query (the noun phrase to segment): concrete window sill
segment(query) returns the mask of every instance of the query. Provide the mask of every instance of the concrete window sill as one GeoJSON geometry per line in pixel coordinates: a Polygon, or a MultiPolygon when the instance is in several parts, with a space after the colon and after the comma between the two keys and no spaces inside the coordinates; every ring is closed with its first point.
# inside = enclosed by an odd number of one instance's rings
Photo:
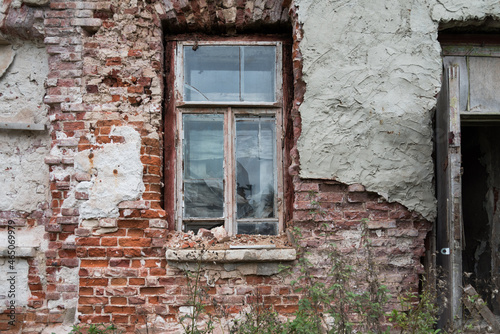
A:
{"type": "Polygon", "coordinates": [[[270,262],[293,261],[296,259],[296,250],[292,248],[249,248],[245,249],[208,250],[192,249],[166,249],[166,258],[168,261],[181,262],[204,262],[227,263],[254,262],[270,262]]]}
{"type": "Polygon", "coordinates": [[[25,123],[8,123],[2,122],[4,123],[0,123],[0,129],[11,130],[23,130],[40,131],[44,131],[48,128],[45,124],[25,123]]]}
{"type": "MultiPolygon", "coordinates": [[[[38,248],[32,247],[15,247],[14,252],[15,250],[15,254],[13,254],[15,258],[30,258],[35,257],[37,249],[38,248]]],[[[8,258],[12,255],[9,255],[9,251],[8,247],[0,247],[0,258],[8,258]]]]}

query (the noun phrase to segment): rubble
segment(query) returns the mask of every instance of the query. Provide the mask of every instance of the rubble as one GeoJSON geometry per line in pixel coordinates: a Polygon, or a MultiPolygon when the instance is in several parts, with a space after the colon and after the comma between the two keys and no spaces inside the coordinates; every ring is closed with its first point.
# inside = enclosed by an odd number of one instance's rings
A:
{"type": "Polygon", "coordinates": [[[210,230],[204,229],[200,229],[196,235],[193,231],[184,232],[176,231],[171,231],[166,237],[166,241],[165,248],[172,249],[187,249],[191,248],[196,249],[223,250],[230,249],[231,246],[245,246],[249,248],[255,248],[255,246],[262,246],[267,248],[272,245],[276,248],[288,248],[292,247],[285,233],[276,236],[258,235],[250,235],[238,234],[232,237],[228,236],[226,230],[222,227],[218,227],[210,230]]]}

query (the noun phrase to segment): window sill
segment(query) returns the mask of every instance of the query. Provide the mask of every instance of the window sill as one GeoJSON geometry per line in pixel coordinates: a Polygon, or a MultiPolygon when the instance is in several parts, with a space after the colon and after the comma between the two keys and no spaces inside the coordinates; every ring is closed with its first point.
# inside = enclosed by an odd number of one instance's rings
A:
{"type": "Polygon", "coordinates": [[[0,258],[9,258],[13,257],[18,258],[30,258],[35,257],[37,249],[39,248],[34,247],[15,247],[14,250],[15,253],[12,253],[12,250],[7,247],[0,247],[0,258]],[[11,252],[10,254],[8,253],[11,252]]]}
{"type": "Polygon", "coordinates": [[[244,249],[207,250],[203,249],[166,249],[166,257],[167,261],[182,262],[203,262],[226,263],[257,262],[271,262],[294,261],[296,258],[296,250],[292,248],[248,248],[244,249]]]}
{"type": "Polygon", "coordinates": [[[23,130],[40,131],[44,131],[48,128],[45,124],[25,123],[8,123],[2,122],[4,123],[0,123],[0,129],[11,130],[23,130]]]}

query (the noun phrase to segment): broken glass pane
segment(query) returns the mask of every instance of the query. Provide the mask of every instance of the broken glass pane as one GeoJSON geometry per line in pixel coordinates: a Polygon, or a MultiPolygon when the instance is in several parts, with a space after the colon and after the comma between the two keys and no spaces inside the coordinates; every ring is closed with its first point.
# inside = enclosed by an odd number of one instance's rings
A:
{"type": "Polygon", "coordinates": [[[207,229],[209,230],[216,227],[220,226],[224,226],[224,221],[208,221],[206,222],[186,222],[184,226],[184,230],[185,232],[189,231],[193,231],[196,234],[200,228],[207,229]]]}
{"type": "Polygon", "coordinates": [[[240,101],[239,92],[239,48],[232,46],[200,46],[195,50],[189,45],[184,48],[185,61],[184,78],[185,82],[184,87],[184,97],[185,101],[240,101]]]}
{"type": "Polygon", "coordinates": [[[275,195],[276,191],[275,158],[275,122],[274,117],[262,117],[248,118],[236,118],[236,183],[237,218],[275,218],[275,195]]]}
{"type": "Polygon", "coordinates": [[[183,154],[184,176],[183,180],[184,198],[184,218],[208,218],[223,217],[223,168],[224,140],[223,136],[224,116],[219,114],[201,115],[185,114],[183,117],[184,139],[183,144],[183,154]]]}

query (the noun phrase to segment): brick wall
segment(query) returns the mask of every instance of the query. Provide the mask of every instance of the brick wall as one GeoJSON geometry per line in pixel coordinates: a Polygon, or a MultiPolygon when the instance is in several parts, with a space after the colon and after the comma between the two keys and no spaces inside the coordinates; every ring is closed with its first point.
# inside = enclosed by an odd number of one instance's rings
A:
{"type": "MultiPolygon", "coordinates": [[[[189,295],[183,270],[166,263],[164,247],[168,233],[167,215],[163,209],[163,193],[162,115],[164,95],[163,34],[189,32],[234,34],[258,31],[273,32],[292,31],[293,92],[289,92],[291,102],[287,154],[289,226],[299,227],[304,237],[299,242],[313,252],[325,248],[325,241],[335,241],[342,253],[348,256],[354,254],[360,241],[362,220],[367,219],[376,258],[381,265],[381,277],[394,290],[401,285],[411,290],[418,289],[418,275],[423,271],[419,261],[424,251],[424,241],[431,226],[429,222],[396,203],[387,203],[380,196],[366,191],[362,185],[346,185],[335,181],[303,180],[299,177],[300,162],[296,144],[301,132],[299,108],[306,88],[302,80],[300,45],[302,31],[292,3],[280,0],[258,1],[149,1],[144,2],[106,1],[53,1],[38,10],[44,18],[44,42],[48,47],[50,72],[47,79],[45,103],[50,107],[52,150],[45,160],[51,171],[51,202],[38,211],[30,213],[9,212],[0,213],[2,220],[13,219],[21,226],[33,225],[44,226],[49,249],[31,262],[29,282],[32,297],[27,307],[18,310],[24,333],[38,333],[44,328],[71,323],[74,318],[73,300],[78,312],[77,320],[83,323],[113,323],[130,332],[147,326],[168,332],[175,332],[189,295]],[[135,197],[118,200],[117,214],[84,216],[81,208],[93,198],[88,186],[106,171],[96,160],[107,148],[130,143],[130,138],[115,134],[115,128],[130,128],[140,135],[140,161],[143,167],[142,184],[135,197]],[[83,155],[87,158],[88,170],[74,162],[83,155]],[[325,211],[320,215],[311,213],[311,208],[325,211]],[[319,235],[326,230],[328,238],[319,235]]],[[[290,281],[273,274],[259,275],[248,266],[229,269],[223,265],[207,266],[201,284],[210,286],[207,293],[225,307],[229,319],[256,301],[274,306],[279,313],[286,316],[296,311],[300,296],[291,290],[290,281]]],[[[8,326],[3,318],[2,329],[18,330],[8,326]]],[[[120,188],[124,179],[117,179],[116,187],[120,188]]],[[[118,178],[121,170],[110,168],[118,178]]],[[[112,174],[103,181],[111,182],[112,174]]]]}

